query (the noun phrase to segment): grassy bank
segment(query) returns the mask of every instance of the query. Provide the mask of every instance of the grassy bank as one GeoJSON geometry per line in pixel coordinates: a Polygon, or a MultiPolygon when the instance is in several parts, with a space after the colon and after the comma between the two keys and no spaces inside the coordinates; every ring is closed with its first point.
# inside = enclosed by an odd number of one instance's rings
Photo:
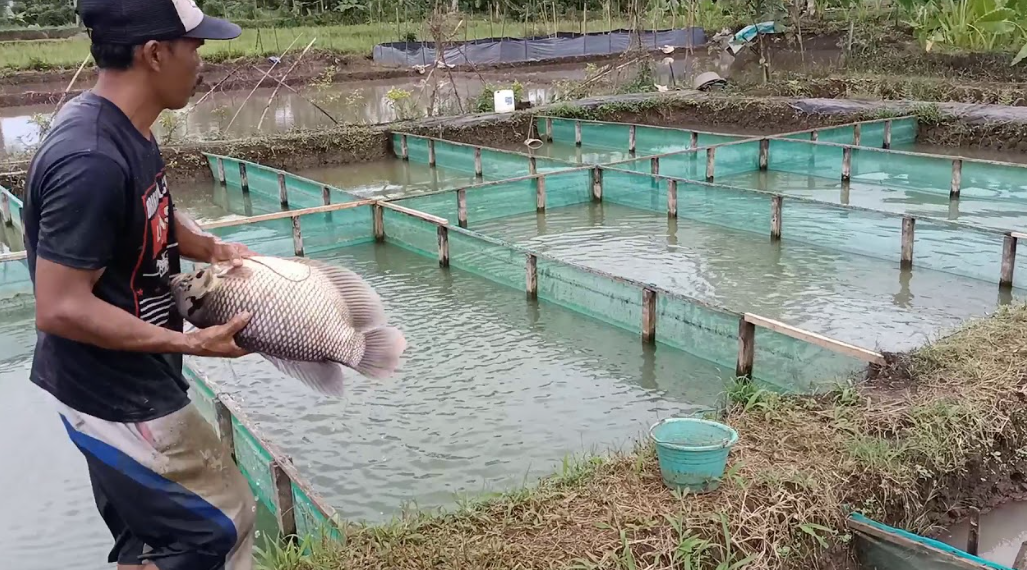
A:
{"type": "Polygon", "coordinates": [[[663,487],[653,449],[647,445],[628,455],[589,458],[566,466],[562,473],[534,487],[468,506],[452,514],[412,516],[385,526],[347,528],[344,543],[316,543],[306,557],[289,547],[266,560],[276,570],[463,568],[624,568],[762,569],[848,567],[850,538],[843,519],[852,510],[918,532],[928,532],[954,506],[988,506],[1007,494],[1009,477],[1023,468],[1027,441],[1022,423],[1027,357],[1027,306],[1019,305],[967,325],[953,335],[909,354],[892,356],[890,365],[857,388],[844,388],[822,398],[780,397],[739,383],[723,420],[737,429],[741,437],[720,490],[707,495],[680,496],[663,487]]]}

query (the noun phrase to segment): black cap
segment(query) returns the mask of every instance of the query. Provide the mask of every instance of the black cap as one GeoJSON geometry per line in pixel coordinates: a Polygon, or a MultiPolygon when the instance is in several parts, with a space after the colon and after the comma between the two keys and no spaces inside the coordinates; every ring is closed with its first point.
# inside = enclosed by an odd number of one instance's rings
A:
{"type": "Polygon", "coordinates": [[[193,0],[78,0],[78,12],[93,41],[106,44],[139,45],[151,40],[170,40],[184,37],[209,40],[231,40],[242,34],[239,26],[222,19],[206,16],[193,0]]]}

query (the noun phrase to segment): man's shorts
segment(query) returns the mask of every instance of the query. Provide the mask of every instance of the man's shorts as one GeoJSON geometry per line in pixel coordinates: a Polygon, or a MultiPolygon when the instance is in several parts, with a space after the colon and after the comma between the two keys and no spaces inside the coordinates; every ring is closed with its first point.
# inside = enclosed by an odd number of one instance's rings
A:
{"type": "Polygon", "coordinates": [[[57,402],[58,409],[71,440],[85,456],[98,509],[116,542],[107,562],[134,565],[152,562],[161,570],[251,570],[256,503],[248,484],[229,456],[225,454],[213,428],[192,404],[165,417],[141,423],[119,423],[106,421],[81,413],[57,402]]]}

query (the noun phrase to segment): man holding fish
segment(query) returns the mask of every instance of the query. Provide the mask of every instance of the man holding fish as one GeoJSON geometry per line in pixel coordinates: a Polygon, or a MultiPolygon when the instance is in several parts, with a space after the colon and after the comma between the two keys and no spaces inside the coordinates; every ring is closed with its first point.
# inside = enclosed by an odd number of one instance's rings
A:
{"type": "Polygon", "coordinates": [[[180,256],[203,262],[228,262],[240,267],[251,254],[244,246],[220,243],[175,209],[165,176],[165,166],[150,128],[163,110],[185,108],[199,81],[200,58],[197,49],[207,40],[231,40],[241,33],[239,26],[204,15],[192,0],[78,0],[78,10],[92,40],[91,53],[100,73],[94,88],[68,102],[59,113],[30,166],[24,213],[27,255],[35,288],[38,335],[30,379],[51,395],[70,438],[85,456],[97,507],[116,541],[108,560],[122,569],[196,570],[251,569],[256,503],[245,479],[221,447],[215,432],[189,401],[182,371],[182,354],[236,358],[249,352],[236,344],[235,335],[251,321],[249,312],[234,313],[226,322],[186,333],[171,290],[171,278],[180,272],[180,256]]]}

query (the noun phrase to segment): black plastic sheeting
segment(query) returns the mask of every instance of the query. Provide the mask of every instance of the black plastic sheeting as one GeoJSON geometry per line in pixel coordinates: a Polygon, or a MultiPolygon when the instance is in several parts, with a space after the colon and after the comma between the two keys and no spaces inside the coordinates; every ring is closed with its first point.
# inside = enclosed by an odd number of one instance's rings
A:
{"type": "MultiPolygon", "coordinates": [[[[513,63],[585,56],[623,53],[629,49],[631,31],[623,29],[609,32],[583,34],[569,33],[559,33],[555,36],[540,36],[528,38],[488,38],[452,45],[445,50],[445,63],[452,65],[513,63]]],[[[373,50],[373,60],[378,63],[403,66],[434,65],[436,57],[435,42],[392,42],[376,45],[373,50]]],[[[688,29],[675,29],[648,31],[641,34],[642,46],[655,50],[668,46],[679,48],[703,45],[706,40],[703,29],[697,27],[688,29]]]]}

